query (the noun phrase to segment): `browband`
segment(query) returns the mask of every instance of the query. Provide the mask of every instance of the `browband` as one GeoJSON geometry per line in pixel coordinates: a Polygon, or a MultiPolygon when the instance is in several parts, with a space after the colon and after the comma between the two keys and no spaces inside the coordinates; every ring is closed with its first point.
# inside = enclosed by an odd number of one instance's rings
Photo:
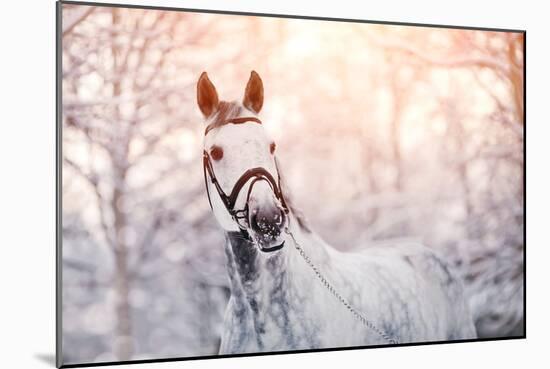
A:
{"type": "Polygon", "coordinates": [[[210,130],[219,126],[231,123],[232,124],[240,124],[248,122],[254,122],[259,124],[263,124],[262,123],[258,118],[252,117],[240,117],[236,118],[232,118],[227,120],[220,124],[221,123],[213,123],[207,126],[205,130],[205,135],[207,135],[210,130]]]}

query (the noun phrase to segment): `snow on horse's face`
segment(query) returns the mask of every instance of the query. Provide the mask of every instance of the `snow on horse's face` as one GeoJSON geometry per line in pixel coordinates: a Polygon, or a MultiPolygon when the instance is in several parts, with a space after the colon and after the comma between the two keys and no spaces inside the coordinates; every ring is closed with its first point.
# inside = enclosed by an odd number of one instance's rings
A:
{"type": "Polygon", "coordinates": [[[262,168],[277,182],[279,177],[274,155],[276,145],[268,136],[258,117],[263,104],[263,84],[258,74],[253,71],[246,87],[242,103],[220,101],[215,88],[205,72],[200,76],[197,86],[197,99],[199,107],[205,118],[206,130],[204,144],[205,156],[211,165],[212,172],[209,176],[214,176],[224,194],[228,196],[237,188],[233,209],[249,209],[240,229],[236,220],[230,213],[219,191],[212,182],[211,178],[206,178],[212,209],[217,220],[224,230],[228,232],[242,231],[243,227],[257,245],[263,250],[277,248],[283,244],[283,229],[286,224],[286,218],[283,206],[275,191],[276,186],[263,176],[247,178],[244,174],[252,168],[262,168]],[[243,186],[238,188],[240,181],[243,186]]]}

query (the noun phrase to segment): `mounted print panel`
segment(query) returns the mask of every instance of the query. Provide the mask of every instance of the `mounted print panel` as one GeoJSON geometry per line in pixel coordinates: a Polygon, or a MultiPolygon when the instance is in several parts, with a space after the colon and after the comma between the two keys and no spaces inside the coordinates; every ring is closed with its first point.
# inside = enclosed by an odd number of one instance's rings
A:
{"type": "Polygon", "coordinates": [[[58,366],[214,357],[525,337],[524,257],[525,253],[524,59],[525,31],[417,25],[68,2],[58,5],[58,366]]]}

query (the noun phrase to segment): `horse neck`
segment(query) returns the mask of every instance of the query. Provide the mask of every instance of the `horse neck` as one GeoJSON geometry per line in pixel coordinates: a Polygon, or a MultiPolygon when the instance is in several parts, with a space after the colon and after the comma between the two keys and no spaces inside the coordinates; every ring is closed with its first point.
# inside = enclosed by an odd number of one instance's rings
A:
{"type": "MultiPolygon", "coordinates": [[[[249,307],[254,316],[261,319],[262,312],[265,312],[267,307],[277,304],[282,305],[289,303],[290,296],[300,295],[302,291],[308,290],[316,281],[313,273],[295,248],[294,240],[289,236],[285,241],[285,248],[272,254],[263,254],[253,242],[242,236],[240,232],[227,232],[226,253],[232,296],[235,303],[245,310],[249,307]]],[[[327,251],[325,245],[319,237],[310,231],[303,228],[293,219],[290,213],[291,233],[311,259],[319,265],[326,264],[328,260],[327,251]]]]}
{"type": "Polygon", "coordinates": [[[282,284],[286,282],[288,270],[288,255],[286,247],[272,255],[268,254],[264,255],[253,242],[242,236],[240,232],[227,232],[226,252],[228,272],[230,278],[232,295],[253,307],[263,299],[265,292],[277,288],[283,287],[282,284]]]}

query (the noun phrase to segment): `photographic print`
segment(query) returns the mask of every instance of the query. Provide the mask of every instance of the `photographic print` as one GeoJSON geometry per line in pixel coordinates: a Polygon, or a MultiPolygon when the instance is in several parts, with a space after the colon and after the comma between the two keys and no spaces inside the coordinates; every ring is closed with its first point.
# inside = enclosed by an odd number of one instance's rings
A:
{"type": "Polygon", "coordinates": [[[376,347],[525,337],[524,272],[525,238],[524,87],[525,31],[419,25],[85,3],[58,2],[58,366],[80,365],[376,347]]]}

